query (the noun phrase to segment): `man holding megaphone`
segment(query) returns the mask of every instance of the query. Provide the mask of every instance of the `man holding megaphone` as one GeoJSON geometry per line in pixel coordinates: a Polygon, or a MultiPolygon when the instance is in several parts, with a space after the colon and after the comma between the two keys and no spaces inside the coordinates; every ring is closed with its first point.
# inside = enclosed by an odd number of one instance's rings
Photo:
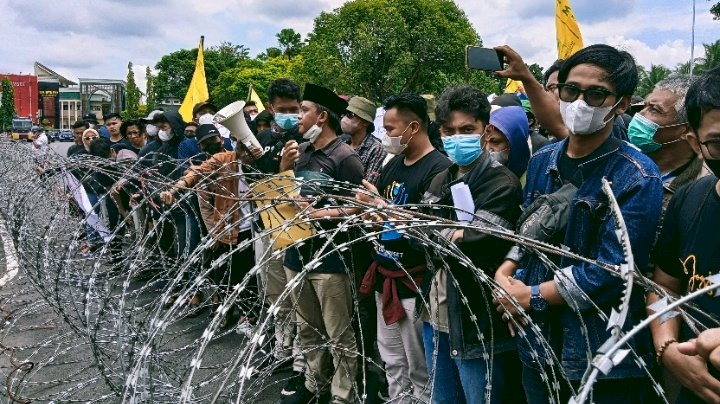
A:
{"type": "MultiPolygon", "coordinates": [[[[301,273],[306,265],[315,257],[325,254],[325,241],[310,238],[301,246],[289,248],[285,255],[284,266],[288,278],[294,278],[299,274],[303,277],[298,287],[293,288],[292,295],[297,311],[299,344],[307,362],[305,383],[291,396],[284,401],[290,403],[309,402],[313,396],[325,394],[322,390],[331,379],[330,393],[334,402],[353,402],[353,387],[357,366],[357,345],[351,322],[353,311],[351,284],[354,278],[349,275],[343,259],[337,251],[326,254],[317,266],[305,273],[301,273]],[[327,366],[331,355],[335,366],[335,371],[327,366]],[[336,345],[325,349],[326,341],[333,341],[336,345]]],[[[336,135],[340,132],[340,116],[347,109],[347,102],[335,94],[331,89],[307,83],[299,115],[299,131],[307,142],[299,144],[292,139],[286,143],[280,164],[280,171],[294,170],[296,176],[315,183],[322,187],[325,183],[329,186],[340,181],[360,185],[364,177],[364,171],[359,155],[336,135]]],[[[310,217],[318,220],[318,225],[327,228],[337,227],[337,222],[327,218],[342,217],[350,213],[352,208],[340,206],[328,206],[338,204],[320,200],[312,207],[306,202],[298,202],[298,208],[310,217]]],[[[335,236],[333,243],[343,243],[342,236],[335,236]]]]}

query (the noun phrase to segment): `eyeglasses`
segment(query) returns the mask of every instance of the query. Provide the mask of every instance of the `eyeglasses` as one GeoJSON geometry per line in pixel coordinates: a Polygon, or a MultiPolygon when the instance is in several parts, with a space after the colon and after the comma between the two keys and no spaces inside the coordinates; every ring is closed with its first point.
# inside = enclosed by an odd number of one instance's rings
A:
{"type": "Polygon", "coordinates": [[[89,137],[84,137],[83,140],[86,141],[90,141],[98,138],[98,136],[91,136],[89,137]]]}
{"type": "Polygon", "coordinates": [[[716,138],[714,139],[710,139],[699,143],[700,145],[705,146],[709,156],[713,159],[720,159],[720,139],[716,138]]]}
{"type": "Polygon", "coordinates": [[[356,114],[352,113],[354,112],[346,111],[344,115],[345,116],[349,118],[350,119],[352,119],[356,117],[356,114]]]}
{"type": "Polygon", "coordinates": [[[617,94],[601,88],[591,88],[583,90],[578,87],[577,85],[561,83],[557,85],[559,90],[559,97],[562,101],[569,102],[574,102],[582,93],[584,101],[591,107],[599,107],[604,103],[608,96],[615,95],[617,94]]]}

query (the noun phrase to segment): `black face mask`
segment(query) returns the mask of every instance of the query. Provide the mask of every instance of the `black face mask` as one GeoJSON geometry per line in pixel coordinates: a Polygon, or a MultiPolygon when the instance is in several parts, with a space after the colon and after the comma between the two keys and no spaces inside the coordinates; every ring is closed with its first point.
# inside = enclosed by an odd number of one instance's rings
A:
{"type": "Polygon", "coordinates": [[[204,152],[210,155],[214,155],[214,154],[222,152],[224,150],[223,145],[222,143],[210,143],[204,147],[204,152]]]}

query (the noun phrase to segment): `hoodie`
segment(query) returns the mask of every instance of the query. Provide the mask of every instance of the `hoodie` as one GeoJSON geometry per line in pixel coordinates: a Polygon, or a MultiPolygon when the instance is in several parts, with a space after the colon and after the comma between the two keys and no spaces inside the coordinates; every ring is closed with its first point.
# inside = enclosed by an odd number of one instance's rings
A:
{"type": "Polygon", "coordinates": [[[530,152],[527,140],[529,133],[529,129],[527,117],[523,108],[518,106],[508,106],[493,111],[490,115],[490,124],[499,130],[505,137],[509,144],[509,156],[507,166],[519,179],[527,169],[530,157],[530,152]]]}
{"type": "Polygon", "coordinates": [[[178,159],[178,149],[181,142],[185,139],[184,130],[186,125],[179,113],[175,111],[169,111],[163,113],[169,122],[174,135],[169,141],[161,141],[159,138],[151,143],[147,144],[140,152],[141,163],[143,166],[157,168],[160,174],[173,179],[179,179],[182,173],[178,159]]]}

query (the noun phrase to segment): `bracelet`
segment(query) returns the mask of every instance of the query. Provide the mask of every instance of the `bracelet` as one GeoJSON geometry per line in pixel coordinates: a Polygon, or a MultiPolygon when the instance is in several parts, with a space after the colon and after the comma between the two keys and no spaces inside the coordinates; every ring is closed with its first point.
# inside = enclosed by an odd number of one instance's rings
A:
{"type": "Polygon", "coordinates": [[[665,352],[669,345],[673,343],[677,343],[678,341],[674,338],[665,341],[657,351],[656,354],[656,360],[659,365],[662,365],[662,358],[665,352]]]}

